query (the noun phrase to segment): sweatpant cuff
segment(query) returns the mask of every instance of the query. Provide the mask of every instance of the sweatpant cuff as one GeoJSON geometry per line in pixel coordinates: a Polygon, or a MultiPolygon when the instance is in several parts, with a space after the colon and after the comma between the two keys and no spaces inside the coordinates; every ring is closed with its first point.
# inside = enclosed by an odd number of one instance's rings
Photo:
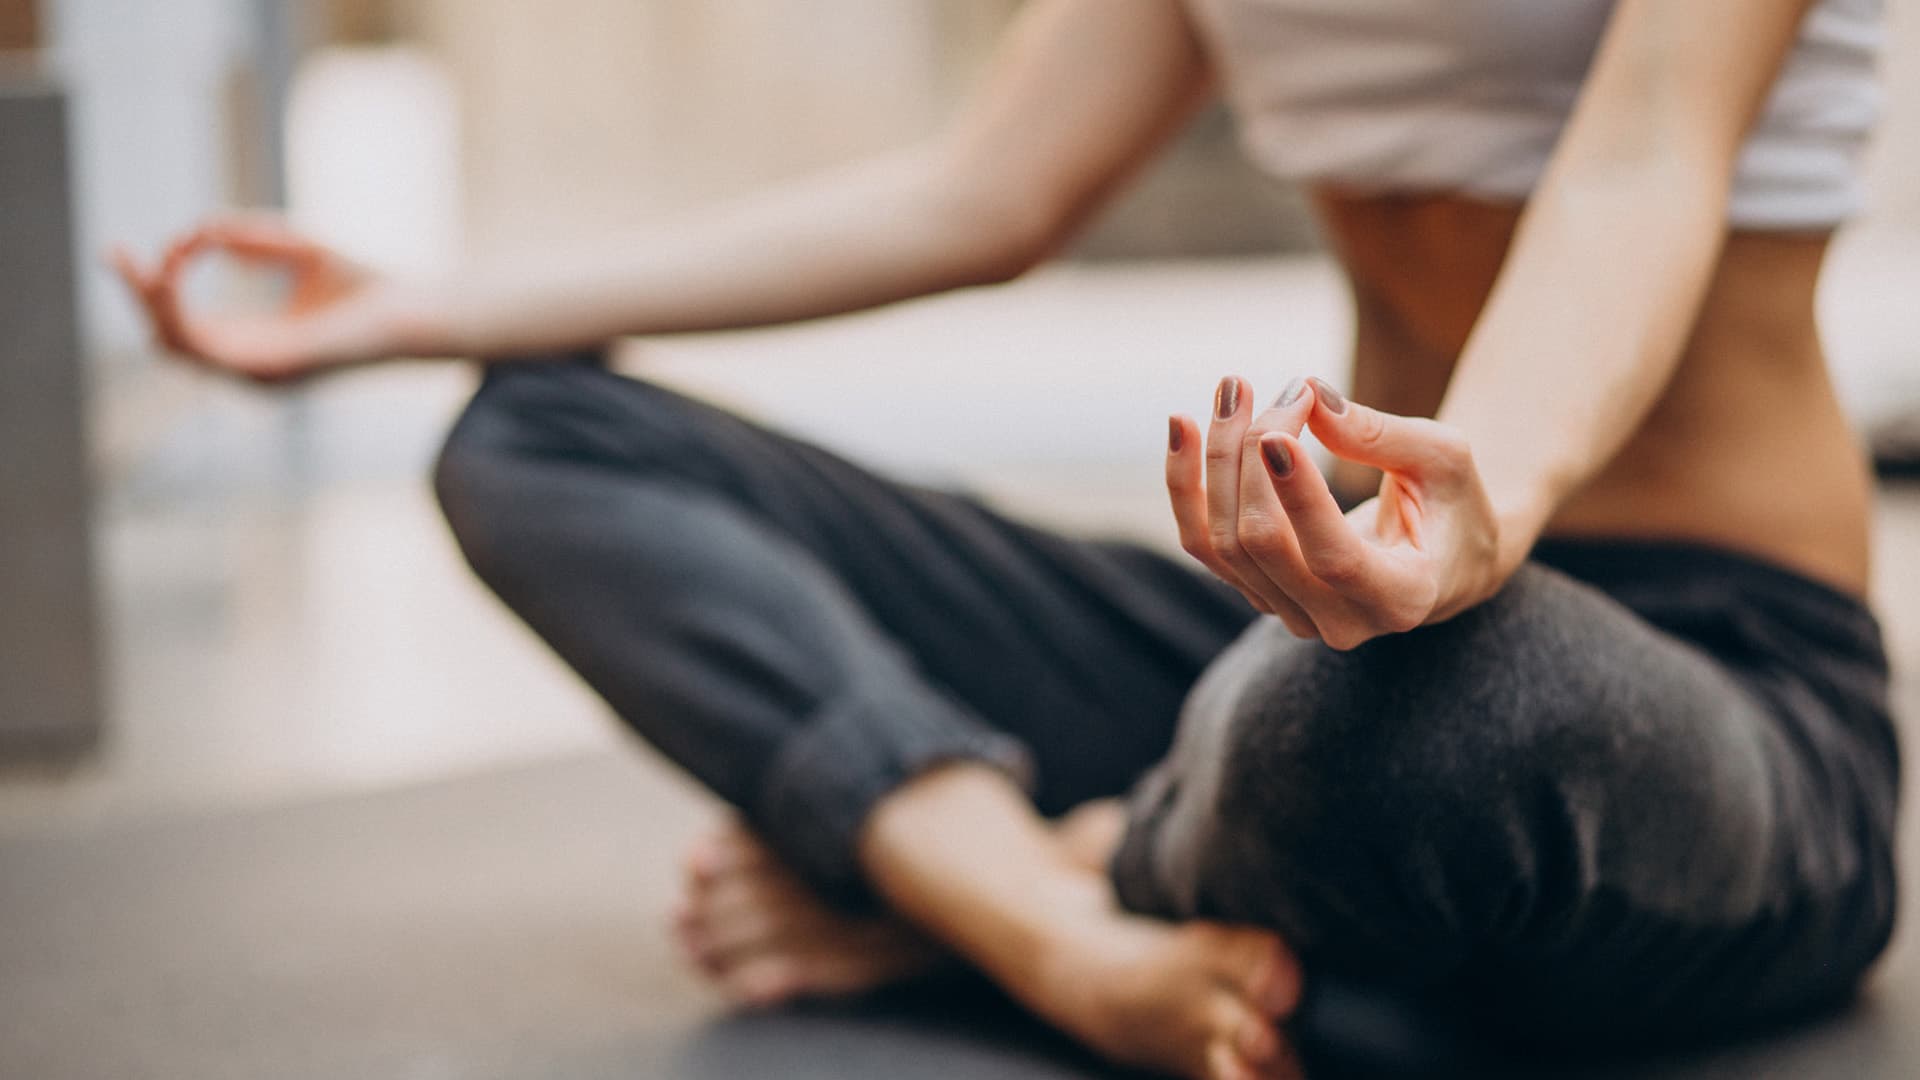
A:
{"type": "Polygon", "coordinates": [[[906,693],[895,696],[849,698],[830,704],[783,744],[766,773],[752,825],[804,880],[827,900],[853,909],[869,906],[874,900],[857,861],[858,834],[874,805],[903,783],[937,765],[960,761],[977,762],[998,768],[1030,794],[1034,786],[1033,755],[1021,740],[991,729],[952,702],[931,693],[906,693]]]}
{"type": "Polygon", "coordinates": [[[1155,863],[1155,842],[1169,805],[1173,778],[1166,763],[1162,763],[1139,781],[1127,799],[1127,826],[1110,857],[1107,870],[1117,903],[1123,910],[1164,919],[1184,920],[1194,917],[1195,912],[1182,910],[1168,890],[1155,863]]]}

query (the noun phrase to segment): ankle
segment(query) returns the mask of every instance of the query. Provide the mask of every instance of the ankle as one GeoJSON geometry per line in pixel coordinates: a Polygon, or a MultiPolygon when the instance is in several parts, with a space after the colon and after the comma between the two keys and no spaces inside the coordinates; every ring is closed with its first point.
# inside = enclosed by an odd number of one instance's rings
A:
{"type": "Polygon", "coordinates": [[[1075,1002],[1086,1003],[1086,934],[1114,917],[1116,911],[1108,881],[1101,875],[1063,859],[1056,871],[1034,885],[1032,907],[1010,970],[989,972],[1010,992],[1044,1014],[1078,1013],[1075,1002]]]}

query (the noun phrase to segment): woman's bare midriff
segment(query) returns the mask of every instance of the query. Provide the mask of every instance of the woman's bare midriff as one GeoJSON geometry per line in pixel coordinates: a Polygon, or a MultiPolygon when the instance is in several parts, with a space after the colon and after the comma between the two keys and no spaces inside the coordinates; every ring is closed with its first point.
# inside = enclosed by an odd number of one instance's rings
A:
{"type": "MultiPolygon", "coordinates": [[[[1839,408],[1825,365],[1814,314],[1815,286],[1830,234],[1735,231],[1728,239],[1676,375],[1642,426],[1587,486],[1563,503],[1547,535],[1684,540],[1726,548],[1785,566],[1859,596],[1868,579],[1870,477],[1863,454],[1839,408]]],[[[1322,189],[1314,196],[1328,242],[1346,267],[1356,306],[1353,393],[1361,401],[1402,414],[1432,415],[1440,403],[1449,375],[1493,284],[1521,209],[1445,195],[1359,195],[1322,189]]],[[[1369,482],[1366,472],[1342,465],[1334,482],[1351,493],[1369,482]]],[[[1563,341],[1539,341],[1539,363],[1558,363],[1563,341]]],[[[1567,393],[1580,393],[1579,372],[1568,370],[1567,393]]]]}

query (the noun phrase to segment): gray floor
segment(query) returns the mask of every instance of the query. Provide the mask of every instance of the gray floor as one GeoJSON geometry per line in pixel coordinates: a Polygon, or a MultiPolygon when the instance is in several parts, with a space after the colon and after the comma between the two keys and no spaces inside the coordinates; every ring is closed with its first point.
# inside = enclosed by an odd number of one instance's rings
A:
{"type": "MultiPolygon", "coordinates": [[[[0,1077],[60,1080],[100,1077],[1029,1077],[1089,1075],[1085,1060],[979,994],[931,994],[848,1009],[736,1017],[674,960],[663,933],[681,851],[719,809],[619,733],[596,700],[468,578],[433,511],[421,475],[435,439],[471,382],[456,368],[361,374],[287,400],[165,373],[105,427],[110,488],[102,508],[113,728],[99,755],[74,769],[0,772],[0,1077]],[[164,399],[182,406],[143,428],[143,407],[164,399]]],[[[1235,369],[1270,387],[1294,371],[1333,372],[1346,329],[1335,278],[1321,265],[1262,262],[1045,274],[998,295],[966,295],[836,324],[647,348],[636,360],[664,376],[899,471],[957,481],[1056,524],[1170,542],[1157,478],[1166,402],[1202,407],[1217,374],[1235,369]]],[[[1703,1061],[1642,1066],[1639,1075],[1701,1077],[1920,1075],[1920,964],[1904,928],[1865,1006],[1838,1023],[1703,1061]]],[[[1920,488],[1882,493],[1875,593],[1900,668],[1906,716],[1920,713],[1920,488]]]]}
{"type": "MultiPolygon", "coordinates": [[[[674,966],[652,913],[681,838],[701,815],[696,800],[659,798],[660,777],[638,755],[594,754],[394,791],[249,812],[217,812],[0,839],[0,1076],[54,1080],[114,1077],[186,1077],[225,1080],[385,1077],[529,1080],[547,1077],[700,1080],[745,1078],[1061,1078],[1111,1075],[977,986],[941,984],[849,1006],[728,1015],[674,966]]],[[[1766,1077],[1909,1078],[1920,1060],[1920,974],[1904,957],[1860,1007],[1839,1018],[1768,1041],[1684,1060],[1614,1065],[1579,1076],[1733,1080],[1766,1077]]]]}

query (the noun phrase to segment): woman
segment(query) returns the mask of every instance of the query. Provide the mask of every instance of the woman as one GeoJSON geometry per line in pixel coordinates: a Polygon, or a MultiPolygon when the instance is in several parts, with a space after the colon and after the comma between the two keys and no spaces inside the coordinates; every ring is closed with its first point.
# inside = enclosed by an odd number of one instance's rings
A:
{"type": "Polygon", "coordinates": [[[215,369],[273,382],[400,354],[499,359],[442,454],[436,487],[476,571],[641,733],[741,810],[746,824],[695,853],[683,933],[721,986],[756,1003],[871,987],[957,953],[1044,1017],[1114,1059],[1189,1077],[1280,1076],[1298,1068],[1284,1023],[1311,985],[1444,1000],[1464,1020],[1557,1045],[1687,1037],[1763,1025],[1845,998],[1887,940],[1894,899],[1890,849],[1897,770],[1878,629],[1866,606],[1869,479],[1825,375],[1811,300],[1830,232],[1854,204],[1854,155],[1871,119],[1872,0],[1752,0],[1730,21],[1723,5],[1502,0],[1037,0],[954,128],[926,145],[553,267],[419,285],[370,276],[277,226],[220,221],[181,239],[154,269],[117,257],[166,348],[215,369]],[[1137,548],[1054,537],[953,497],[909,488],[594,363],[608,338],[802,320],[1019,275],[1051,252],[1219,86],[1240,112],[1248,148],[1270,169],[1306,179],[1357,304],[1354,398],[1318,380],[1291,383],[1265,408],[1237,376],[1220,383],[1206,424],[1172,418],[1166,477],[1184,545],[1223,585],[1137,548]],[[250,320],[186,312],[176,297],[182,267],[209,249],[292,267],[301,285],[288,312],[250,320]],[[1306,427],[1340,459],[1329,484],[1298,442],[1306,427]]]}

